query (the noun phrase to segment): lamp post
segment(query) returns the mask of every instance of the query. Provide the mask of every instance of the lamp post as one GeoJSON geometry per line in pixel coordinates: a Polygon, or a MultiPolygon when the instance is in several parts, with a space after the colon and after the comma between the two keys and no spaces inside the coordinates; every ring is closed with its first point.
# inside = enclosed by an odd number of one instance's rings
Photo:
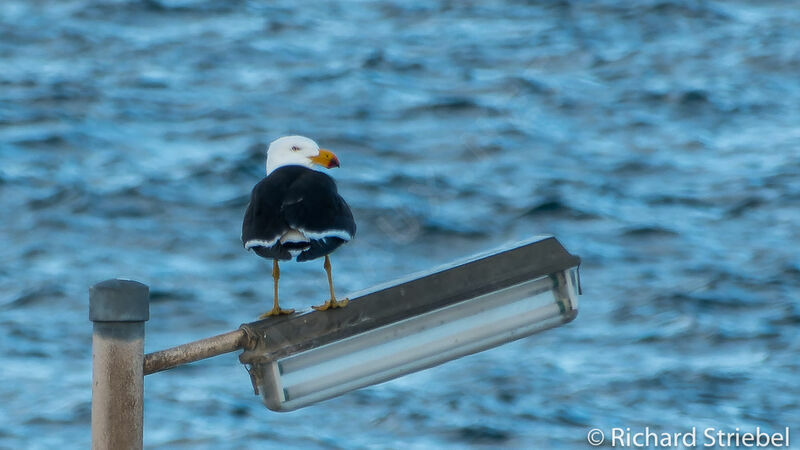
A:
{"type": "Polygon", "coordinates": [[[149,287],[136,281],[113,279],[97,283],[89,289],[90,307],[89,317],[93,324],[92,352],[93,360],[91,422],[92,437],[92,449],[141,449],[143,445],[143,367],[145,322],[149,317],[149,287]]]}
{"type": "Polygon", "coordinates": [[[412,276],[352,294],[348,307],[329,311],[314,311],[271,318],[242,325],[239,329],[144,356],[144,326],[149,317],[149,288],[133,280],[107,280],[90,287],[90,319],[93,323],[92,449],[141,449],[143,445],[143,376],[184,364],[241,349],[240,360],[247,368],[256,394],[260,393],[266,406],[274,411],[289,411],[509,342],[569,322],[578,315],[579,275],[580,258],[571,254],[553,237],[544,236],[524,241],[412,276]]]}

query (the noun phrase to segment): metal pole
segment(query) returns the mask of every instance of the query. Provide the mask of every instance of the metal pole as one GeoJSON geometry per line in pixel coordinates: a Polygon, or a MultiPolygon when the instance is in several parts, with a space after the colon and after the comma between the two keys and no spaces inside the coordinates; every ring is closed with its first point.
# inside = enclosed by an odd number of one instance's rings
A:
{"type": "Polygon", "coordinates": [[[101,282],[91,287],[89,292],[90,302],[89,318],[93,323],[93,373],[91,423],[92,435],[92,449],[141,449],[143,445],[143,384],[144,322],[149,319],[149,288],[145,285],[134,281],[114,279],[101,282]]]}
{"type": "Polygon", "coordinates": [[[200,360],[245,348],[247,343],[247,335],[244,329],[239,329],[230,332],[156,352],[145,355],[144,362],[144,376],[200,360]]]}

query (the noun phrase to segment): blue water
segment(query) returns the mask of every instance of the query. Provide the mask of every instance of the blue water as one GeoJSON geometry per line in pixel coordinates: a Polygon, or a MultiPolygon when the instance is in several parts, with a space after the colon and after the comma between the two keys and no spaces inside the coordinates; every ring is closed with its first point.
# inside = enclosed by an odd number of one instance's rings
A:
{"type": "MultiPolygon", "coordinates": [[[[332,172],[360,225],[357,239],[332,255],[334,277],[340,292],[354,291],[532,235],[552,233],[583,259],[581,313],[573,324],[289,414],[270,413],[253,394],[248,376],[234,353],[146,378],[145,443],[148,448],[515,448],[585,448],[590,428],[632,427],[674,432],[703,427],[781,430],[788,425],[800,440],[800,79],[800,8],[790,2],[695,2],[691,0],[508,2],[327,2],[301,7],[292,2],[197,0],[36,1],[6,0],[0,3],[0,343],[0,448],[86,448],[90,443],[91,324],[88,320],[88,286],[107,278],[124,277],[148,283],[153,293],[145,350],[153,351],[237,328],[270,307],[270,264],[241,249],[240,224],[251,187],[263,176],[265,145],[282,134],[303,133],[336,152],[343,166],[332,172]]],[[[321,261],[282,265],[283,307],[306,308],[325,299],[327,288],[321,261]]]]}

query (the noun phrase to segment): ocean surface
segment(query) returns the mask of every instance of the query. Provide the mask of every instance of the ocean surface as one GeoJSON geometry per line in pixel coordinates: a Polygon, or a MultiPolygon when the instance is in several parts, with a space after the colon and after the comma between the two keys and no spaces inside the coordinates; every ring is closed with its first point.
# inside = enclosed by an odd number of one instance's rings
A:
{"type": "MultiPolygon", "coordinates": [[[[101,280],[120,277],[146,282],[153,292],[145,346],[148,352],[233,330],[271,307],[271,263],[243,250],[240,240],[241,220],[253,185],[263,176],[266,145],[283,134],[305,134],[338,155],[342,167],[331,172],[358,220],[358,237],[332,255],[334,280],[340,293],[351,292],[531,236],[551,233],[582,260],[583,294],[577,319],[566,326],[291,413],[274,413],[263,407],[235,353],[146,377],[144,441],[147,448],[232,449],[587,448],[587,431],[626,427],[674,433],[703,428],[782,431],[788,426],[800,443],[800,4],[788,1],[603,0],[599,1],[339,1],[314,3],[205,0],[3,0],[0,9],[0,449],[88,448],[90,442],[91,352],[88,287],[101,280]]],[[[282,306],[303,309],[328,298],[322,261],[282,264],[282,306]]]]}

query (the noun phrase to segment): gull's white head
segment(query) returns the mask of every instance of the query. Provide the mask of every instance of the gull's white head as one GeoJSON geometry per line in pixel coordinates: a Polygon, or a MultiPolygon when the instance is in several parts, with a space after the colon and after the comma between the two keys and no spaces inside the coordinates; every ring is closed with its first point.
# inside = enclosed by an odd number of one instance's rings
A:
{"type": "Polygon", "coordinates": [[[321,149],[314,140],[301,136],[285,136],[275,140],[271,143],[267,152],[266,170],[267,176],[276,169],[283,166],[290,165],[298,165],[311,168],[316,164],[326,168],[330,168],[339,167],[339,161],[335,154],[325,149],[321,149]]]}

